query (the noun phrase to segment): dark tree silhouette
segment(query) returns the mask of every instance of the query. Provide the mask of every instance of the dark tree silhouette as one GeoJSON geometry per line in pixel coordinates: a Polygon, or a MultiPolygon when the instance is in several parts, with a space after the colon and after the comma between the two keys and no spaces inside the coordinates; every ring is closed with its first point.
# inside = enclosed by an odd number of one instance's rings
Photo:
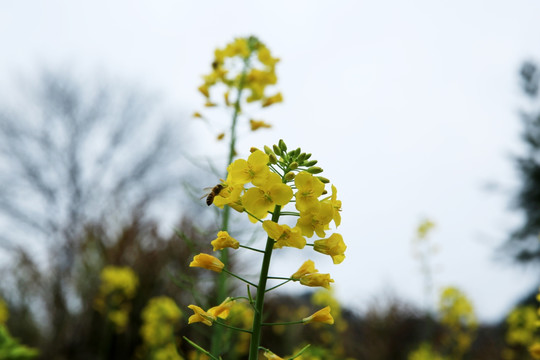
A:
{"type": "Polygon", "coordinates": [[[524,213],[524,221],[520,227],[513,231],[505,247],[510,255],[518,262],[540,264],[540,136],[540,104],[538,96],[538,91],[540,79],[540,71],[537,64],[530,62],[526,62],[521,67],[520,76],[522,90],[536,108],[535,110],[522,111],[520,115],[524,125],[524,129],[522,133],[522,138],[526,146],[526,153],[515,158],[515,164],[521,180],[520,187],[514,199],[514,206],[524,213]]]}
{"type": "Polygon", "coordinates": [[[0,243],[5,249],[45,241],[47,246],[63,246],[64,265],[70,268],[72,249],[83,230],[83,225],[90,222],[107,223],[118,227],[123,220],[131,217],[133,209],[139,209],[143,213],[172,192],[180,190],[180,165],[179,130],[166,121],[159,109],[155,98],[120,85],[110,86],[104,80],[86,83],[59,72],[44,71],[39,81],[22,89],[21,94],[13,104],[5,105],[0,111],[0,219],[11,230],[0,233],[0,243]]]}

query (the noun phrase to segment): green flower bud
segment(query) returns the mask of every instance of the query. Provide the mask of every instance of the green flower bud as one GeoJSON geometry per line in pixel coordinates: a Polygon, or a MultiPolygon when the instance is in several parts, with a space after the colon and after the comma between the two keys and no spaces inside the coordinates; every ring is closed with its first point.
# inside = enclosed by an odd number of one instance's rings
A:
{"type": "Polygon", "coordinates": [[[302,164],[306,157],[306,154],[305,153],[301,153],[297,158],[297,162],[300,164],[302,164]]]}
{"type": "Polygon", "coordinates": [[[323,191],[322,195],[326,195],[328,193],[326,189],[324,190],[323,191]]]}
{"type": "Polygon", "coordinates": [[[292,181],[295,177],[295,173],[291,171],[291,172],[286,173],[284,177],[285,180],[288,181],[292,181]]]}
{"type": "Polygon", "coordinates": [[[274,153],[270,153],[269,156],[269,163],[272,164],[276,164],[277,162],[277,158],[275,154],[274,153]]]}
{"type": "Polygon", "coordinates": [[[272,148],[271,150],[268,146],[264,145],[264,149],[263,147],[265,153],[268,155],[272,154],[273,153],[272,148]]]}
{"type": "Polygon", "coordinates": [[[308,167],[315,166],[313,165],[317,164],[318,161],[316,160],[312,160],[307,162],[306,163],[305,161],[304,166],[308,167]]]}
{"type": "Polygon", "coordinates": [[[287,147],[283,140],[284,139],[280,139],[278,143],[280,149],[285,152],[286,150],[287,152],[287,147]]]}
{"type": "Polygon", "coordinates": [[[317,174],[323,172],[323,169],[319,167],[311,167],[307,169],[307,173],[308,172],[312,174],[317,174]]]}
{"type": "Polygon", "coordinates": [[[296,162],[293,162],[289,165],[289,169],[293,170],[297,169],[299,165],[298,162],[294,161],[296,162]]]}
{"type": "Polygon", "coordinates": [[[326,184],[330,182],[330,180],[326,178],[321,176],[317,176],[317,177],[322,183],[326,184]]]}
{"type": "Polygon", "coordinates": [[[307,153],[304,160],[308,160],[312,155],[311,153],[307,153]]]}
{"type": "Polygon", "coordinates": [[[283,155],[282,154],[281,150],[280,149],[277,145],[273,145],[273,149],[275,154],[279,156],[283,155]]]}

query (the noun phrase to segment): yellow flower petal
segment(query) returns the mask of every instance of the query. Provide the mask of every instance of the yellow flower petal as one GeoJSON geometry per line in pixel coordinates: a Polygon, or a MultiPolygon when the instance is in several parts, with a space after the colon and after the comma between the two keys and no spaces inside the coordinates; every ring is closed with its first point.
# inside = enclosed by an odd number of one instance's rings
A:
{"type": "Polygon", "coordinates": [[[312,315],[303,319],[304,324],[310,323],[313,322],[320,322],[328,324],[334,324],[334,320],[330,313],[331,310],[329,306],[326,307],[316,312],[312,315]]]}
{"type": "Polygon", "coordinates": [[[193,260],[189,266],[192,267],[199,267],[214,271],[219,273],[222,272],[224,265],[220,260],[213,256],[206,254],[202,253],[195,256],[193,260]]]}

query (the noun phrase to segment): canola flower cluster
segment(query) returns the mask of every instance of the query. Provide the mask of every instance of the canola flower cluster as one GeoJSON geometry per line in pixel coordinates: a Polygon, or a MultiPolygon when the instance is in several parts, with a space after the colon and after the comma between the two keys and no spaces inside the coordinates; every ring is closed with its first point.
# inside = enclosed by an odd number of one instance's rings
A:
{"type": "Polygon", "coordinates": [[[471,303],[463,292],[454,287],[446,287],[441,294],[439,304],[439,309],[440,323],[446,326],[449,332],[445,340],[447,344],[452,348],[453,358],[461,358],[469,349],[475,336],[478,324],[474,309],[471,303]]]}
{"type": "Polygon", "coordinates": [[[144,353],[146,354],[145,358],[149,358],[157,360],[182,360],[182,358],[178,353],[176,347],[176,340],[174,335],[175,329],[179,327],[182,313],[174,301],[174,300],[166,296],[159,296],[151,299],[143,310],[141,315],[143,322],[140,331],[141,336],[143,340],[144,353]]]}
{"type": "MultiPolygon", "coordinates": [[[[268,236],[265,250],[255,249],[246,246],[225,231],[220,231],[211,243],[214,251],[243,248],[264,254],[259,283],[254,284],[227,270],[224,263],[212,255],[203,253],[195,256],[189,267],[200,267],[220,273],[224,271],[258,289],[256,299],[249,293],[246,299],[253,306],[255,313],[254,322],[251,330],[244,330],[252,334],[252,341],[259,342],[260,326],[274,324],[262,324],[262,305],[264,293],[291,281],[298,282],[303,286],[330,288],[330,283],[335,281],[327,274],[319,273],[311,259],[304,262],[296,272],[288,277],[278,277],[268,276],[270,257],[273,250],[288,247],[303,249],[307,246],[320,253],[330,256],[334,264],[340,264],[345,258],[346,246],[341,235],[336,233],[326,236],[332,222],[337,229],[341,222],[341,201],[337,199],[337,188],[331,184],[331,195],[325,188],[329,180],[319,175],[322,171],[315,160],[311,160],[311,154],[303,153],[300,148],[288,152],[285,144],[282,140],[272,148],[265,146],[263,151],[255,148],[251,148],[251,155],[246,159],[237,159],[229,165],[227,178],[221,182],[221,190],[214,196],[213,204],[220,208],[228,206],[239,212],[246,214],[250,222],[259,223],[268,236]],[[296,224],[292,227],[279,221],[281,216],[297,217],[296,224]],[[280,279],[285,281],[272,288],[266,289],[267,279],[280,279]],[[315,235],[320,238],[311,243],[307,241],[315,235]]],[[[217,319],[226,319],[236,299],[228,298],[221,304],[206,311],[195,305],[188,306],[194,313],[189,319],[189,323],[200,322],[209,326],[215,323],[224,324],[217,319]]],[[[312,315],[291,323],[319,323],[334,324],[330,306],[326,306],[312,315]]],[[[264,353],[267,358],[279,358],[271,354],[269,350],[264,353]]],[[[250,353],[250,359],[254,358],[253,349],[250,353]]],[[[258,350],[258,346],[251,346],[258,350]]]]}
{"type": "Polygon", "coordinates": [[[129,319],[129,313],[131,309],[131,301],[135,296],[139,281],[137,276],[131,268],[127,267],[105,266],[100,273],[101,282],[98,295],[94,301],[94,308],[99,312],[105,315],[114,325],[116,331],[120,333],[125,330],[129,319]]]}
{"type": "Polygon", "coordinates": [[[437,347],[427,342],[423,342],[415,350],[408,354],[408,360],[439,360],[462,359],[471,346],[478,326],[477,319],[472,305],[464,293],[455,287],[447,287],[442,289],[439,300],[438,312],[439,322],[446,327],[446,331],[441,339],[443,351],[441,353],[437,347]]]}
{"type": "MultiPolygon", "coordinates": [[[[244,112],[244,108],[248,103],[257,104],[264,108],[283,101],[282,92],[275,92],[270,95],[268,88],[277,84],[276,65],[280,59],[273,56],[268,48],[257,37],[252,37],[237,38],[223,48],[219,48],[214,51],[214,58],[211,72],[203,76],[203,84],[197,89],[206,98],[205,107],[223,106],[234,110],[231,132],[231,140],[234,146],[237,119],[238,115],[244,112]],[[212,90],[220,85],[224,86],[223,97],[223,102],[215,101],[216,91],[212,90]]],[[[272,125],[264,121],[250,118],[249,123],[251,131],[272,127],[272,125]]],[[[196,118],[207,119],[201,112],[196,112],[192,115],[196,118]]],[[[222,132],[217,135],[217,140],[223,140],[226,132],[222,132]]]]}
{"type": "Polygon", "coordinates": [[[241,89],[247,89],[249,94],[246,100],[248,103],[253,102],[260,101],[262,106],[265,107],[282,101],[282,96],[280,92],[270,95],[266,95],[266,90],[269,85],[275,85],[277,82],[277,77],[275,72],[275,68],[280,59],[273,57],[269,49],[255,37],[252,36],[247,38],[237,38],[231,43],[227,44],[225,48],[215,50],[212,65],[212,71],[203,77],[204,82],[198,89],[207,99],[206,107],[211,107],[216,105],[211,99],[211,88],[218,84],[223,84],[228,88],[224,95],[224,101],[226,106],[238,106],[230,101],[231,91],[241,89]]]}

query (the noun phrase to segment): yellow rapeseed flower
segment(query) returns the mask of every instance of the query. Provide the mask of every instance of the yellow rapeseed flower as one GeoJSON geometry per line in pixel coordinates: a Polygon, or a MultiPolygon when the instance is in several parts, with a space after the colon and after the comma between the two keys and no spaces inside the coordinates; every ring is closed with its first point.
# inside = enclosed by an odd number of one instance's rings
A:
{"type": "Polygon", "coordinates": [[[198,306],[194,305],[190,305],[187,307],[194,311],[194,314],[190,316],[188,320],[188,324],[196,323],[197,322],[201,322],[206,325],[211,327],[214,320],[215,322],[216,318],[216,317],[203,310],[203,309],[198,306]]]}
{"type": "Polygon", "coordinates": [[[195,256],[193,260],[189,266],[192,267],[199,267],[214,271],[220,273],[224,267],[224,264],[220,260],[213,256],[203,253],[202,253],[195,256]]]}
{"type": "Polygon", "coordinates": [[[230,181],[234,184],[245,184],[250,182],[257,186],[261,185],[265,183],[270,173],[268,166],[269,158],[267,154],[259,150],[255,150],[248,158],[247,161],[243,159],[236,159],[227,169],[230,175],[230,181]]]}
{"type": "Polygon", "coordinates": [[[252,131],[255,131],[261,128],[270,128],[273,126],[261,120],[258,120],[250,119],[250,127],[252,131]]]}
{"type": "Polygon", "coordinates": [[[340,200],[337,200],[337,190],[336,188],[333,184],[331,187],[332,190],[332,194],[330,198],[331,199],[325,200],[325,202],[329,202],[332,206],[333,212],[333,219],[336,226],[337,227],[340,225],[341,221],[341,216],[340,214],[342,203],[340,200]]]}
{"type": "Polygon", "coordinates": [[[535,343],[529,347],[529,352],[533,359],[540,359],[540,343],[537,342],[535,343]]]}
{"type": "Polygon", "coordinates": [[[269,360],[284,360],[284,359],[278,356],[269,350],[264,350],[266,351],[262,354],[269,360]]]}
{"type": "Polygon", "coordinates": [[[243,207],[241,203],[240,196],[244,189],[242,184],[234,184],[229,173],[226,181],[222,181],[222,189],[217,196],[214,197],[213,204],[222,209],[224,205],[228,205],[237,211],[242,212],[243,211],[243,207]]]}
{"type": "Polygon", "coordinates": [[[263,221],[263,228],[267,233],[269,237],[275,240],[274,248],[281,248],[285,246],[290,247],[294,247],[300,249],[304,248],[306,243],[305,238],[301,235],[301,230],[297,227],[291,229],[287,224],[280,225],[270,220],[263,221]]]}
{"type": "Polygon", "coordinates": [[[333,324],[334,320],[331,314],[330,313],[331,310],[329,306],[326,306],[326,307],[316,312],[310,316],[303,319],[303,323],[305,324],[313,322],[319,322],[329,324],[333,324]]]}
{"type": "Polygon", "coordinates": [[[309,274],[318,273],[318,271],[315,267],[314,262],[311,260],[306,260],[302,265],[291,277],[293,279],[299,279],[303,276],[309,274]]]}
{"type": "Polygon", "coordinates": [[[332,220],[333,216],[333,209],[331,204],[322,202],[319,206],[312,207],[306,211],[300,211],[300,216],[298,220],[296,225],[302,230],[302,234],[310,238],[313,236],[314,232],[320,237],[324,237],[326,235],[325,230],[329,230],[329,224],[332,220]]]}
{"type": "Polygon", "coordinates": [[[218,318],[226,319],[229,315],[231,308],[235,303],[236,302],[229,297],[228,296],[220,305],[210,308],[207,312],[207,313],[215,317],[220,317],[218,318]]]}
{"type": "Polygon", "coordinates": [[[276,103],[281,103],[283,100],[282,94],[280,92],[276,94],[265,99],[262,104],[262,107],[266,107],[272,105],[276,103]]]}
{"type": "Polygon", "coordinates": [[[217,235],[217,239],[213,240],[211,244],[213,247],[213,251],[221,250],[225,248],[229,248],[238,249],[239,247],[239,242],[235,239],[230,236],[227,231],[219,231],[217,235]]]}
{"type": "Polygon", "coordinates": [[[345,258],[344,252],[345,252],[347,247],[344,242],[342,237],[340,234],[334,233],[329,238],[317,240],[314,243],[314,250],[321,253],[326,254],[331,256],[334,264],[340,264],[345,258]]]}
{"type": "Polygon", "coordinates": [[[248,189],[241,198],[242,203],[246,211],[256,217],[257,219],[253,218],[250,214],[249,218],[251,222],[255,222],[259,219],[263,219],[268,215],[268,211],[272,211],[275,205],[286,205],[291,199],[293,195],[293,192],[290,186],[283,184],[280,176],[274,173],[269,172],[265,182],[259,186],[248,189]]]}
{"type": "Polygon", "coordinates": [[[294,181],[297,188],[297,191],[295,195],[296,201],[296,208],[301,212],[307,211],[312,209],[317,211],[320,206],[320,203],[317,197],[321,196],[324,190],[324,184],[317,178],[311,174],[305,171],[304,171],[297,174],[294,181]]]}
{"type": "Polygon", "coordinates": [[[334,280],[330,278],[330,274],[312,273],[301,276],[299,280],[301,284],[306,286],[313,287],[323,287],[327,289],[330,289],[330,283],[334,282],[334,280]]]}

